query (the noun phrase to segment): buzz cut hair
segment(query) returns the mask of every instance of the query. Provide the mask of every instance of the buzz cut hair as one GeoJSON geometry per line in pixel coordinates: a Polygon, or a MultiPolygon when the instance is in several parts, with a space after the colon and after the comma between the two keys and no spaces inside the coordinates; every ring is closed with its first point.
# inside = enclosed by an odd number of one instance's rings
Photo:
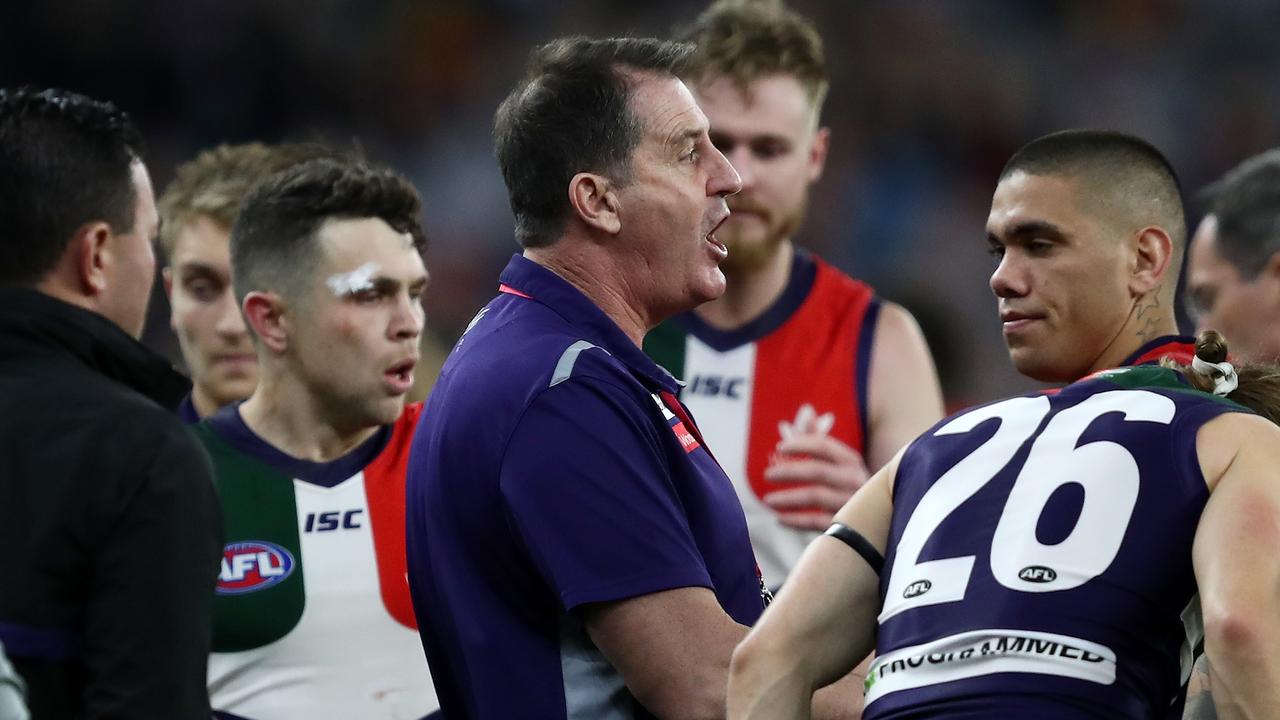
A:
{"type": "Polygon", "coordinates": [[[161,222],[158,245],[166,262],[172,259],[180,232],[197,218],[205,217],[229,232],[245,199],[258,183],[283,170],[310,159],[341,156],[320,143],[291,143],[275,145],[253,142],[237,145],[226,144],[204,151],[177,168],[175,177],[158,200],[157,206],[161,222]]]}
{"type": "Polygon", "coordinates": [[[421,223],[421,201],[418,192],[408,180],[394,171],[351,159],[322,158],[301,162],[261,182],[246,198],[232,228],[230,247],[236,301],[242,305],[247,294],[254,291],[272,291],[305,305],[306,289],[320,266],[321,250],[316,237],[326,221],[379,218],[397,232],[409,235],[416,250],[423,252],[426,242],[421,223]]]}
{"type": "Polygon", "coordinates": [[[1234,266],[1243,278],[1255,279],[1275,254],[1280,252],[1280,149],[1272,149],[1244,161],[1203,192],[1209,202],[1209,211],[1217,220],[1217,250],[1222,257],[1234,266]]]}
{"type": "Polygon", "coordinates": [[[817,118],[829,90],[829,77],[822,40],[816,28],[808,19],[788,8],[779,0],[717,0],[692,23],[676,30],[676,40],[693,44],[696,48],[687,78],[695,86],[717,77],[727,77],[745,94],[749,94],[751,84],[765,78],[781,75],[793,77],[803,87],[817,118]]]}
{"type": "Polygon", "coordinates": [[[1186,240],[1186,224],[1179,180],[1170,162],[1156,147],[1141,138],[1117,131],[1082,129],[1073,129],[1053,133],[1031,141],[1016,152],[1005,165],[999,177],[1000,182],[1019,171],[1029,175],[1071,178],[1079,183],[1082,199],[1106,221],[1131,225],[1152,225],[1167,231],[1173,245],[1173,267],[1179,267],[1186,240]]]}

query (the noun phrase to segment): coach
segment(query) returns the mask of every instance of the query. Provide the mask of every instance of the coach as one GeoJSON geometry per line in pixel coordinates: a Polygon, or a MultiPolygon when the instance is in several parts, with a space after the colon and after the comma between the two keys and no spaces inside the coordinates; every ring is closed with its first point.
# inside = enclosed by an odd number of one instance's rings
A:
{"type": "Polygon", "coordinates": [[[731,485],[676,396],[678,383],[639,349],[644,334],[665,318],[722,295],[726,283],[719,267],[727,252],[712,234],[728,214],[724,198],[741,187],[737,173],[709,141],[707,120],[678,76],[692,49],[688,46],[643,39],[568,39],[537,49],[529,74],[499,107],[495,122],[496,153],[507,184],[523,255],[514,257],[500,277],[499,295],[481,310],[449,358],[429,401],[413,445],[408,478],[409,575],[423,637],[446,718],[619,718],[723,715],[728,662],[733,648],[764,608],[763,594],[742,511],[731,485]]]}
{"type": "Polygon", "coordinates": [[[219,514],[207,458],[173,412],[191,385],[162,358],[139,343],[155,269],[151,243],[159,222],[147,169],[139,156],[140,139],[129,117],[112,105],[69,92],[21,89],[0,91],[0,568],[0,641],[27,686],[32,716],[39,719],[84,718],[203,720],[210,716],[205,682],[213,592],[220,557],[219,514]]]}

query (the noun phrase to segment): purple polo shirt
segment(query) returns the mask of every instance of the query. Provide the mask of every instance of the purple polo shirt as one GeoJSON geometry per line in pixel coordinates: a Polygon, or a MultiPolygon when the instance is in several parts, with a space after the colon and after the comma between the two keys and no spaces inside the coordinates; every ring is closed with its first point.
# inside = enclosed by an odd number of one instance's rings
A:
{"type": "Polygon", "coordinates": [[[761,584],[742,511],[729,479],[705,447],[685,408],[675,398],[679,382],[648,358],[590,299],[552,272],[517,254],[501,275],[502,292],[481,310],[450,355],[428,401],[413,442],[407,478],[408,581],[445,718],[651,718],[629,693],[618,674],[591,642],[576,611],[580,606],[691,586],[711,588],[727,615],[750,626],[762,612],[761,584]]]}

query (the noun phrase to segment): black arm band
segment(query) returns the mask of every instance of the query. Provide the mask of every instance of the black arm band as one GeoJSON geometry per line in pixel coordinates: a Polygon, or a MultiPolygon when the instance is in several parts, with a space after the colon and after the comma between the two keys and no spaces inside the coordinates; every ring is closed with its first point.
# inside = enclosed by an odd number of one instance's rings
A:
{"type": "Polygon", "coordinates": [[[824,534],[840,540],[860,555],[878,576],[883,572],[884,558],[874,546],[860,534],[851,528],[839,522],[835,522],[826,530],[824,534]]]}

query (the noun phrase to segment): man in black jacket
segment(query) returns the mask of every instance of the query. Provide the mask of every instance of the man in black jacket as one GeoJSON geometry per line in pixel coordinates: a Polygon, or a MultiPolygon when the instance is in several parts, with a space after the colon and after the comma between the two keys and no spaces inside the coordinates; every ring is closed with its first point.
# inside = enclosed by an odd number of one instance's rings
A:
{"type": "Polygon", "coordinates": [[[153,192],[139,153],[140,140],[128,117],[111,105],[63,91],[0,90],[0,567],[0,641],[28,688],[28,701],[35,718],[208,718],[205,667],[210,639],[210,609],[221,549],[218,510],[207,457],[172,413],[189,385],[164,359],[138,344],[154,273],[153,239],[158,223],[153,192]]]}

